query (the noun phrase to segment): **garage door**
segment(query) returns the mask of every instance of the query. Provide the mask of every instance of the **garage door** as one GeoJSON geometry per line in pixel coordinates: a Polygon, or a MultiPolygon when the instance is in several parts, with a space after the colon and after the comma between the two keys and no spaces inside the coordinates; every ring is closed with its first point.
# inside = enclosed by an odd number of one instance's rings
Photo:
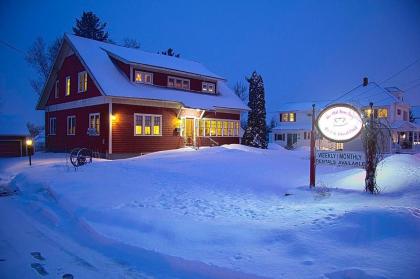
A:
{"type": "Polygon", "coordinates": [[[21,142],[19,141],[0,141],[0,157],[10,157],[21,156],[21,142]]]}

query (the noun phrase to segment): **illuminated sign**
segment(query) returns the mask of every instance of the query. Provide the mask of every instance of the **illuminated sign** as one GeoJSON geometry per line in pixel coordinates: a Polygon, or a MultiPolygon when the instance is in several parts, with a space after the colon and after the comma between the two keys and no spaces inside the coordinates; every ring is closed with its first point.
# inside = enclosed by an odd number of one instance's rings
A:
{"type": "Polygon", "coordinates": [[[353,139],[358,136],[361,131],[363,124],[361,116],[357,109],[349,105],[345,104],[335,104],[328,107],[321,111],[318,117],[316,122],[318,130],[322,136],[331,141],[336,142],[344,142],[349,141],[353,139]]]}

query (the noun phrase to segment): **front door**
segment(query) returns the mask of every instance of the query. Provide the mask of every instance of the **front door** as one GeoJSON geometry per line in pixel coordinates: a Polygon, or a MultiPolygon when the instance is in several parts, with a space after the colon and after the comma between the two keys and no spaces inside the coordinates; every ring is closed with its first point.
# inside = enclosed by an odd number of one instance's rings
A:
{"type": "Polygon", "coordinates": [[[186,145],[194,145],[194,119],[192,118],[186,118],[185,127],[185,133],[186,145]]]}

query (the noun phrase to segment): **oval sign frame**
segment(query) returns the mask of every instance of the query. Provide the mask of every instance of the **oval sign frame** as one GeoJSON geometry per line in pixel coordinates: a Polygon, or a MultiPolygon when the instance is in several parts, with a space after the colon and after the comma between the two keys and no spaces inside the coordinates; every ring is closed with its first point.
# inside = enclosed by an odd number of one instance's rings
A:
{"type": "Polygon", "coordinates": [[[333,104],[326,107],[320,112],[316,119],[316,125],[317,129],[321,135],[330,141],[338,143],[341,143],[348,142],[359,136],[363,128],[363,120],[359,111],[353,106],[348,104],[342,103],[336,103],[338,104],[333,104]],[[361,125],[358,129],[357,133],[355,133],[352,137],[345,139],[340,140],[338,139],[334,139],[329,136],[325,135],[321,129],[320,130],[319,122],[323,115],[329,111],[335,108],[340,108],[340,107],[352,110],[355,114],[359,117],[361,125]]]}

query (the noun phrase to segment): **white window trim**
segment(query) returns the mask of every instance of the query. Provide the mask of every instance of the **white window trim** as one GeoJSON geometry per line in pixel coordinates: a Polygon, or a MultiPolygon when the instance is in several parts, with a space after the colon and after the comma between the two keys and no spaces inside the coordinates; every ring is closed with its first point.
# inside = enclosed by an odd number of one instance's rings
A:
{"type": "Polygon", "coordinates": [[[55,85],[55,89],[54,87],[55,93],[55,97],[56,99],[59,98],[59,80],[56,80],[55,85]]]}
{"type": "Polygon", "coordinates": [[[280,122],[287,123],[291,123],[296,122],[296,112],[281,112],[280,115],[280,122]],[[288,115],[288,119],[287,121],[283,121],[283,114],[287,114],[288,115]],[[293,114],[294,114],[294,121],[291,121],[290,119],[290,115],[293,114]]]}
{"type": "Polygon", "coordinates": [[[76,116],[74,115],[70,115],[72,116],[67,116],[67,135],[72,135],[70,136],[76,135],[76,116]],[[74,118],[74,132],[73,134],[69,134],[69,120],[70,118],[74,118]]]}
{"type": "MultiPolygon", "coordinates": [[[[100,136],[100,128],[101,126],[100,113],[89,113],[88,128],[92,128],[90,126],[91,116],[98,116],[99,120],[99,131],[96,131],[98,132],[94,135],[88,135],[91,136],[100,136]]],[[[112,121],[111,119],[110,121],[112,121]]]]}
{"type": "Polygon", "coordinates": [[[210,94],[216,94],[216,84],[212,82],[202,82],[202,90],[200,91],[210,94]],[[209,85],[213,86],[213,90],[211,93],[208,89],[209,85]],[[204,91],[204,86],[205,84],[207,89],[205,90],[204,91]]]}
{"type": "Polygon", "coordinates": [[[133,130],[134,136],[143,136],[147,137],[154,136],[162,136],[163,124],[163,117],[162,115],[154,114],[148,114],[138,113],[134,113],[133,120],[133,130]],[[151,125],[152,129],[151,130],[152,133],[149,135],[144,134],[145,122],[145,117],[146,117],[149,116],[151,117],[151,125]],[[136,134],[136,116],[142,116],[142,134],[136,134]],[[154,117],[160,117],[160,133],[158,134],[154,134],[154,129],[153,131],[154,125],[154,117]]]}
{"type": "MultiPolygon", "coordinates": [[[[228,119],[210,118],[201,118],[203,119],[198,119],[198,122],[202,120],[204,120],[203,135],[199,135],[199,133],[197,133],[197,137],[240,137],[240,129],[241,129],[239,120],[228,119]],[[222,135],[206,135],[205,131],[206,127],[206,121],[222,121],[222,135]],[[228,128],[228,135],[224,135],[224,131],[223,122],[232,122],[234,123],[234,127],[233,128],[235,134],[236,127],[236,123],[238,123],[239,127],[238,125],[237,135],[229,135],[229,125],[228,128]]],[[[195,129],[199,129],[199,122],[198,124],[198,128],[195,129]]],[[[216,124],[216,131],[217,129],[217,122],[216,124]]],[[[210,131],[211,129],[211,123],[210,125],[210,131]]]]}
{"type": "Polygon", "coordinates": [[[85,90],[85,88],[81,88],[80,87],[80,82],[82,76],[83,78],[86,74],[86,82],[84,79],[83,86],[84,87],[84,84],[87,83],[87,72],[85,71],[83,71],[78,73],[78,93],[83,93],[87,92],[87,85],[85,90]]]}
{"type": "Polygon", "coordinates": [[[134,74],[133,77],[134,83],[149,84],[153,85],[154,75],[153,73],[139,70],[134,70],[134,74]],[[143,81],[136,81],[136,74],[139,73],[143,76],[143,81]],[[146,80],[144,76],[146,74],[152,75],[151,76],[151,82],[146,82],[146,80]]]}
{"type": "Polygon", "coordinates": [[[71,94],[71,78],[70,76],[66,76],[65,83],[65,96],[70,96],[71,94]],[[70,84],[68,87],[68,80],[70,80],[70,84]],[[69,90],[66,89],[70,88],[69,89],[69,90]],[[67,93],[68,90],[68,95],[67,93]]]}
{"type": "Polygon", "coordinates": [[[56,122],[56,120],[57,122],[56,117],[50,117],[49,120],[49,135],[56,135],[56,129],[57,127],[56,122]],[[52,125],[53,127],[52,123],[54,119],[55,125],[54,124],[55,129],[53,130],[55,130],[53,134],[52,131],[52,125]]]}
{"type": "Polygon", "coordinates": [[[189,79],[181,78],[173,76],[168,76],[167,79],[167,87],[173,88],[181,90],[190,90],[191,84],[191,80],[189,79]],[[175,86],[176,80],[181,80],[182,85],[184,81],[188,81],[188,87],[187,89],[180,87],[182,88],[178,88],[175,86]],[[174,86],[169,86],[169,80],[170,78],[174,79],[174,86]]]}

